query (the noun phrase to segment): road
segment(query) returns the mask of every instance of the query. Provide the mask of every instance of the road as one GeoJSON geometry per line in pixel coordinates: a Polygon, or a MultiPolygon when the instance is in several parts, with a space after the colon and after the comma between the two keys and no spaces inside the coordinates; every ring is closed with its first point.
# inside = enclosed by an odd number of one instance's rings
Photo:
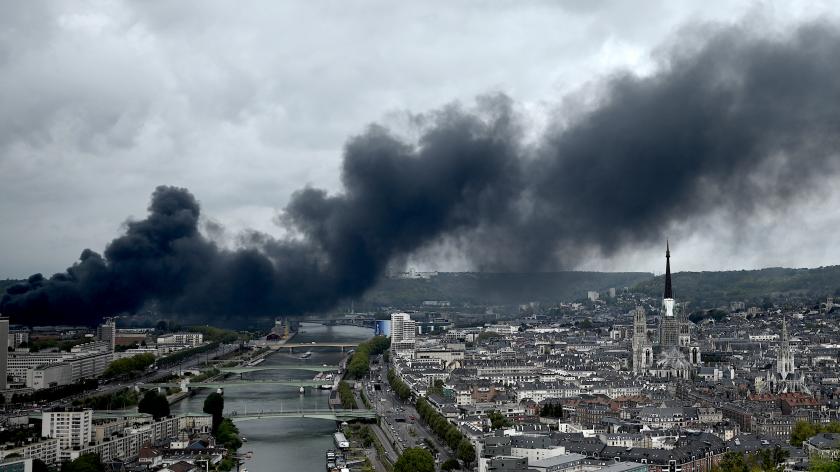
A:
{"type": "Polygon", "coordinates": [[[71,405],[73,400],[90,396],[97,396],[110,394],[139,383],[151,383],[157,380],[178,372],[181,370],[194,368],[204,363],[209,359],[224,356],[237,349],[238,344],[224,344],[219,346],[216,350],[198,354],[178,364],[168,367],[148,372],[141,377],[135,379],[110,383],[100,386],[97,390],[89,391],[79,395],[63,398],[45,405],[44,408],[67,407],[71,405]]]}
{"type": "Polygon", "coordinates": [[[422,422],[413,404],[400,401],[391,390],[387,382],[387,365],[379,364],[372,364],[370,377],[365,383],[366,393],[381,419],[381,429],[389,443],[394,445],[397,452],[401,453],[406,448],[421,446],[426,447],[427,441],[432,443],[439,453],[437,458],[439,464],[454,456],[450,452],[422,422]],[[383,386],[381,392],[373,389],[373,383],[379,383],[383,386]],[[380,375],[383,381],[377,382],[380,375]],[[405,418],[405,422],[397,420],[405,418]]]}

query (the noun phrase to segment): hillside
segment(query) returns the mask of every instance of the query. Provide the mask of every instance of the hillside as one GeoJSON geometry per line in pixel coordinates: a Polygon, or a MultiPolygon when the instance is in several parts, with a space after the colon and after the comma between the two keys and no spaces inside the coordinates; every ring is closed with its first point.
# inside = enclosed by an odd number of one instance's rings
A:
{"type": "MultiPolygon", "coordinates": [[[[742,301],[750,305],[761,305],[780,298],[791,298],[811,301],[821,299],[829,295],[840,296],[840,265],[809,269],[771,268],[754,270],[703,272],[680,272],[672,275],[675,299],[691,301],[695,308],[720,306],[732,301],[742,301]]],[[[661,296],[664,284],[663,276],[641,282],[633,290],[653,296],[661,296]]]]}
{"type": "Polygon", "coordinates": [[[604,291],[612,287],[620,290],[624,287],[631,287],[654,276],[649,273],[636,272],[616,273],[586,272],[567,272],[537,273],[441,273],[437,276],[429,279],[384,279],[366,294],[361,301],[362,305],[379,306],[391,306],[419,304],[426,300],[448,300],[454,305],[473,304],[519,304],[534,301],[549,303],[585,298],[588,290],[604,291]]]}

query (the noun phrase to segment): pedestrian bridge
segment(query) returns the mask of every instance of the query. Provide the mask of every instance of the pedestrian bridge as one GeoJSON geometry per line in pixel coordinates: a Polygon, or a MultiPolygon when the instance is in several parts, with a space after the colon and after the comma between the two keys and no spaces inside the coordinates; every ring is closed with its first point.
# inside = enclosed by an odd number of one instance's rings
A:
{"type": "Polygon", "coordinates": [[[348,421],[364,419],[375,419],[377,415],[375,410],[362,409],[352,410],[346,410],[340,409],[336,410],[326,409],[306,409],[304,410],[278,411],[271,411],[249,412],[245,413],[236,411],[228,413],[225,416],[235,422],[249,421],[262,419],[285,418],[309,418],[339,421],[348,421]]]}
{"type": "Polygon", "coordinates": [[[271,365],[265,366],[261,365],[238,367],[219,367],[218,370],[223,373],[228,373],[239,374],[262,371],[275,370],[301,370],[317,372],[331,372],[340,370],[338,366],[333,366],[310,364],[292,364],[290,365],[271,365]]]}

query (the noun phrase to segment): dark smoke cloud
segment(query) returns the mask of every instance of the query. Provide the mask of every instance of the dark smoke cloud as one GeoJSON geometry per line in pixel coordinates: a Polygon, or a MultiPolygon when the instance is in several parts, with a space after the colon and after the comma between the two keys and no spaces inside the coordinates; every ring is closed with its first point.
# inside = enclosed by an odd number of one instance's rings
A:
{"type": "Polygon", "coordinates": [[[520,184],[515,124],[506,98],[489,100],[472,114],[452,106],[433,115],[433,123],[417,146],[410,146],[393,137],[387,130],[375,126],[347,143],[342,175],[346,193],[329,197],[324,191],[308,188],[295,193],[280,222],[296,232],[295,237],[278,241],[258,232],[245,235],[241,250],[224,250],[199,232],[199,204],[185,188],[159,187],[153,193],[147,219],[128,223],[125,235],[111,242],[102,256],[87,249],[72,268],[47,280],[36,274],[25,283],[10,288],[2,300],[1,311],[21,323],[94,322],[103,316],[138,310],[152,300],[164,311],[220,318],[297,314],[330,308],[343,298],[358,296],[372,285],[392,258],[410,252],[442,234],[474,227],[512,200],[520,184]]]}
{"type": "MultiPolygon", "coordinates": [[[[840,34],[834,24],[808,24],[786,38],[758,37],[739,27],[719,30],[691,50],[671,49],[656,75],[642,78],[626,73],[608,80],[601,104],[568,125],[552,127],[542,138],[533,158],[524,160],[527,186],[522,192],[529,208],[525,214],[503,215],[478,238],[483,244],[467,238],[463,246],[488,269],[549,269],[560,265],[573,268],[589,250],[608,256],[624,248],[654,242],[663,244],[670,229],[702,220],[705,215],[723,214],[723,223],[745,228],[757,209],[779,210],[799,198],[819,191],[816,179],[836,176],[840,162],[840,62],[833,59],[840,47],[840,34]]],[[[680,44],[697,45],[696,35],[680,44]]]]}
{"type": "Polygon", "coordinates": [[[128,223],[125,234],[109,244],[102,256],[87,249],[73,267],[48,279],[36,275],[9,290],[0,303],[1,312],[23,323],[95,322],[101,316],[137,311],[151,301],[169,312],[231,318],[302,313],[329,309],[341,300],[358,296],[376,282],[390,262],[445,239],[456,242],[481,267],[506,270],[574,267],[583,251],[596,250],[608,256],[625,247],[662,240],[667,230],[715,213],[746,219],[757,209],[776,209],[809,192],[819,177],[836,175],[840,125],[840,62],[836,61],[840,35],[833,25],[812,23],[783,38],[761,38],[737,27],[719,30],[700,41],[693,35],[690,50],[671,49],[657,73],[647,78],[621,74],[605,82],[600,104],[561,125],[551,126],[538,142],[525,145],[512,102],[502,96],[482,98],[473,110],[454,105],[426,116],[418,142],[400,139],[383,127],[373,126],[347,143],[342,170],[343,193],[331,195],[310,187],[295,193],[279,221],[292,235],[281,240],[259,233],[244,234],[241,249],[222,249],[199,231],[199,204],[187,190],[161,186],[154,192],[147,219],[128,223]]]}

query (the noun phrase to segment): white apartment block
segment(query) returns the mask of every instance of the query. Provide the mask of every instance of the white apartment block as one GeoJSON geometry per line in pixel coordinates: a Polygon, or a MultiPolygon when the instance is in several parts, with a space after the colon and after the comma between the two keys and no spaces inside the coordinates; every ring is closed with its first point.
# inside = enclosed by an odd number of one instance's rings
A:
{"type": "Polygon", "coordinates": [[[57,363],[55,364],[47,364],[31,369],[26,369],[26,386],[33,389],[38,390],[63,385],[67,385],[71,383],[72,371],[70,364],[64,363],[57,363]]]}
{"type": "Polygon", "coordinates": [[[66,410],[46,411],[42,412],[42,437],[58,439],[60,452],[59,460],[69,459],[70,452],[74,449],[80,449],[90,443],[92,438],[92,429],[93,410],[89,409],[64,409],[66,410]]]}
{"type": "Polygon", "coordinates": [[[157,337],[157,344],[172,345],[170,344],[189,346],[195,347],[201,345],[203,342],[203,333],[183,332],[180,333],[173,333],[157,337]]]}
{"type": "Polygon", "coordinates": [[[38,459],[48,464],[53,464],[58,461],[59,449],[59,440],[55,438],[51,439],[47,439],[25,445],[20,447],[8,449],[0,449],[0,460],[4,460],[8,457],[14,455],[24,458],[38,459]]]}
{"type": "Polygon", "coordinates": [[[181,428],[182,418],[176,417],[172,417],[136,427],[126,428],[122,435],[110,436],[107,440],[83,447],[77,450],[66,451],[62,450],[62,454],[71,460],[88,453],[98,454],[104,462],[116,459],[124,459],[136,457],[144,444],[151,443],[163,439],[177,436],[181,428]]]}
{"type": "MultiPolygon", "coordinates": [[[[93,349],[91,350],[79,350],[75,352],[27,352],[13,351],[8,353],[7,367],[8,373],[21,382],[31,378],[33,383],[36,377],[49,375],[44,373],[38,374],[34,373],[28,374],[28,370],[43,370],[47,365],[64,363],[69,366],[69,383],[73,383],[83,379],[89,379],[98,377],[103,373],[113,359],[113,353],[105,350],[93,349]]],[[[58,379],[62,381],[67,378],[63,373],[59,375],[52,375],[47,383],[48,384],[58,379]]],[[[36,388],[34,384],[27,383],[27,387],[36,388]]]]}

